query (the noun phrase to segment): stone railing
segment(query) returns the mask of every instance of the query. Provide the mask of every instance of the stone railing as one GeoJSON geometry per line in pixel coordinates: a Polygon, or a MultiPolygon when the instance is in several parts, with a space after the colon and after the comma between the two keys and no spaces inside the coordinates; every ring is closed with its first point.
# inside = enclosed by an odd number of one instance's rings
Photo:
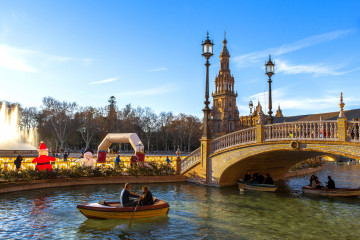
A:
{"type": "Polygon", "coordinates": [[[201,148],[198,148],[183,159],[182,160],[180,164],[180,169],[181,169],[180,173],[183,174],[185,172],[200,161],[201,159],[201,148]]]}
{"type": "Polygon", "coordinates": [[[210,142],[210,154],[218,151],[236,146],[237,146],[250,143],[255,143],[256,141],[256,127],[252,127],[252,128],[245,129],[231,133],[221,137],[217,138],[210,142]]]}
{"type": "Polygon", "coordinates": [[[360,142],[360,136],[359,138],[360,132],[360,122],[358,121],[348,121],[347,124],[347,136],[349,141],[356,142],[360,142]]]}
{"type": "MultiPolygon", "coordinates": [[[[345,118],[338,118],[337,120],[315,121],[310,121],[296,122],[273,124],[269,125],[257,124],[256,127],[245,129],[217,138],[209,142],[209,154],[211,154],[234,147],[252,143],[256,143],[260,144],[266,142],[288,140],[309,140],[332,141],[342,141],[360,142],[360,121],[349,121],[345,118]]],[[[181,165],[181,173],[184,173],[196,164],[201,161],[201,147],[182,160],[181,165]]]]}
{"type": "Polygon", "coordinates": [[[284,123],[268,125],[264,126],[264,141],[289,140],[309,140],[309,139],[330,141],[332,140],[336,141],[338,138],[338,124],[336,120],[332,121],[316,121],[300,122],[284,123]]]}

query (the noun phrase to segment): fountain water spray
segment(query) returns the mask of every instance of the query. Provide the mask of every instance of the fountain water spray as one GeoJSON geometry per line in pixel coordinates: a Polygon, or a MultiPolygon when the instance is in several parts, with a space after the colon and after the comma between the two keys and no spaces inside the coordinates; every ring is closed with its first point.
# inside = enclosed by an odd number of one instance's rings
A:
{"type": "Polygon", "coordinates": [[[18,105],[9,111],[4,100],[1,106],[0,111],[0,150],[35,150],[35,147],[37,139],[37,130],[32,128],[28,129],[21,129],[19,123],[19,116],[18,105]]]}

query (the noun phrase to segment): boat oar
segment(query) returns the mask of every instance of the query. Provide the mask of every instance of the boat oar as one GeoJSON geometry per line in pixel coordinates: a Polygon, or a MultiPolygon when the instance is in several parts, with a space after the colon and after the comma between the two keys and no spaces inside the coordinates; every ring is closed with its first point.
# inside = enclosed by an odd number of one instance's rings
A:
{"type": "Polygon", "coordinates": [[[137,203],[134,210],[133,214],[128,225],[128,228],[130,228],[132,221],[133,218],[135,214],[136,210],[138,206],[138,203],[137,203]]]}

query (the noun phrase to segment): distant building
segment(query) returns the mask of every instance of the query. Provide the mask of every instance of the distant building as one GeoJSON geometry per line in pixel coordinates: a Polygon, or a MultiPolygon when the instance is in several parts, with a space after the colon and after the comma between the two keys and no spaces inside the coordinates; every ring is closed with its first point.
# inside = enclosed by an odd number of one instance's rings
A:
{"type": "MultiPolygon", "coordinates": [[[[336,120],[339,116],[339,111],[336,112],[322,113],[295,116],[283,117],[277,117],[274,119],[274,123],[294,122],[301,121],[317,121],[321,120],[325,121],[326,120],[336,120]]],[[[353,120],[354,121],[360,119],[360,109],[355,109],[353,110],[345,110],[344,112],[345,116],[349,121],[353,120]]]]}
{"type": "Polygon", "coordinates": [[[239,113],[236,102],[236,99],[238,95],[234,90],[234,77],[230,74],[229,63],[230,55],[226,45],[227,45],[227,41],[224,36],[223,48],[220,54],[220,68],[218,76],[216,76],[215,81],[215,93],[212,93],[213,100],[213,104],[211,109],[209,125],[211,131],[212,139],[240,129],[239,113]]]}

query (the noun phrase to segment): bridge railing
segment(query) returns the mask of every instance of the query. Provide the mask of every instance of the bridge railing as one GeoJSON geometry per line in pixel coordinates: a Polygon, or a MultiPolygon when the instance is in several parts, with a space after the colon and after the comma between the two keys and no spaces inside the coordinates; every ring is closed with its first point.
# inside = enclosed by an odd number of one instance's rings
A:
{"type": "Polygon", "coordinates": [[[256,141],[256,127],[252,127],[252,128],[245,129],[217,138],[210,142],[210,153],[214,153],[214,152],[228,148],[235,146],[251,143],[255,143],[256,141]]]}
{"type": "Polygon", "coordinates": [[[360,122],[358,121],[348,121],[347,124],[347,132],[348,140],[352,142],[360,142],[360,122]]]}
{"type": "Polygon", "coordinates": [[[309,140],[309,139],[330,141],[332,140],[336,141],[338,138],[338,124],[336,120],[332,121],[307,121],[301,122],[283,123],[268,125],[264,126],[264,141],[289,140],[309,140]]]}
{"type": "Polygon", "coordinates": [[[180,169],[181,169],[180,173],[182,174],[192,167],[194,165],[200,161],[201,159],[201,148],[198,148],[183,159],[182,160],[180,164],[180,169]]]}

